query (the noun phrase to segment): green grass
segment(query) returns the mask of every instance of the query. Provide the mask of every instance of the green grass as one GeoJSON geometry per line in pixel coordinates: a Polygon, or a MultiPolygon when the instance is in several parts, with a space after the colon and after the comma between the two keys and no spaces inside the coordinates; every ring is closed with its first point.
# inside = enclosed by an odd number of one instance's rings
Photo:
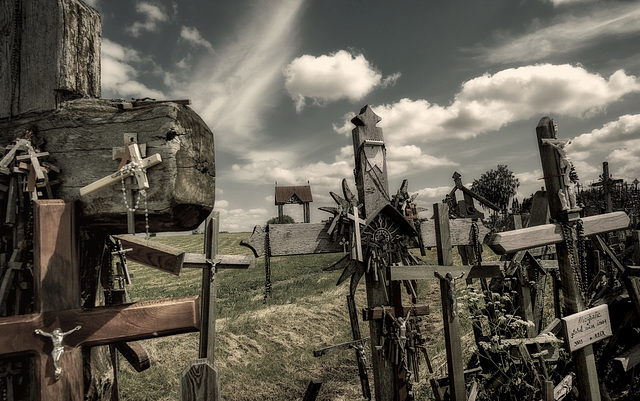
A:
{"type": "MultiPolygon", "coordinates": [[[[336,283],[341,271],[325,272],[321,270],[341,258],[342,254],[272,257],[272,296],[263,304],[265,278],[264,258],[257,258],[255,270],[223,270],[217,276],[217,305],[215,363],[220,373],[223,399],[227,401],[258,400],[289,400],[302,399],[310,379],[319,379],[324,383],[317,400],[353,400],[362,399],[354,352],[349,351],[318,358],[313,357],[312,350],[352,340],[346,302],[348,282],[337,288],[336,283]]],[[[137,374],[121,357],[119,383],[121,400],[178,401],[180,373],[198,356],[198,333],[142,341],[152,360],[152,368],[137,374]]],[[[199,295],[201,286],[201,271],[184,269],[179,278],[149,267],[129,263],[133,276],[129,291],[132,301],[199,295]]],[[[419,282],[419,303],[431,305],[431,314],[424,317],[429,343],[429,353],[437,376],[446,376],[439,284],[435,279],[419,282]]],[[[221,233],[219,243],[219,254],[253,255],[250,250],[238,244],[243,239],[249,237],[249,233],[221,233]]],[[[203,235],[156,237],[153,239],[191,252],[203,252],[203,235]]],[[[421,361],[421,383],[413,385],[417,399],[431,399],[425,363],[421,361]]],[[[475,344],[468,323],[463,328],[463,347],[468,357],[475,344]]],[[[367,306],[363,279],[356,295],[357,308],[367,306]]],[[[434,249],[424,259],[428,263],[437,263],[434,249]]],[[[361,322],[361,333],[368,336],[368,325],[361,322]]],[[[460,264],[459,256],[454,251],[454,264],[460,264]]],[[[372,392],[373,388],[373,372],[369,370],[372,392]]]]}

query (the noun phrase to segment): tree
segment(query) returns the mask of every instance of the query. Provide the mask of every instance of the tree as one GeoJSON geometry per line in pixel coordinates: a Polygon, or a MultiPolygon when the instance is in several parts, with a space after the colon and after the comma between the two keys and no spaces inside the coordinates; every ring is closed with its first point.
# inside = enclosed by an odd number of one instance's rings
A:
{"type": "Polygon", "coordinates": [[[294,219],[291,216],[287,215],[283,215],[283,218],[281,223],[278,218],[279,217],[274,217],[270,219],[266,222],[267,226],[269,224],[291,224],[295,223],[294,219]]]}
{"type": "Polygon", "coordinates": [[[511,170],[505,165],[498,164],[497,169],[491,169],[481,175],[479,179],[474,180],[471,187],[472,191],[482,196],[493,203],[505,212],[508,208],[510,200],[516,193],[516,191],[519,186],[519,181],[511,170]]]}

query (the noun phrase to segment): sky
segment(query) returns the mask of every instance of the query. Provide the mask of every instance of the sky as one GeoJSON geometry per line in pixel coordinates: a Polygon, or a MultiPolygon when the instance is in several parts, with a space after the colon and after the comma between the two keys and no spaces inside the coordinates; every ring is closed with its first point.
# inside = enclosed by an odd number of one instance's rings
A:
{"type": "MultiPolygon", "coordinates": [[[[598,181],[605,160],[613,177],[632,181],[640,175],[640,1],[556,0],[475,0],[471,1],[381,0],[137,0],[84,0],[102,14],[102,98],[191,99],[191,107],[202,117],[214,134],[216,158],[216,209],[221,214],[221,231],[250,231],[278,214],[274,201],[274,185],[312,185],[311,222],[319,222],[331,216],[317,207],[335,205],[328,192],[341,193],[341,180],[348,179],[355,193],[351,119],[367,103],[380,118],[386,146],[391,194],[396,192],[405,178],[418,206],[428,209],[420,216],[431,217],[433,203],[440,202],[453,186],[452,174],[459,172],[466,186],[500,163],[508,166],[520,181],[517,197],[522,200],[544,186],[534,127],[546,115],[558,123],[559,137],[572,140],[566,148],[583,186],[598,181]]],[[[302,222],[302,206],[286,205],[283,212],[302,222]]]]}

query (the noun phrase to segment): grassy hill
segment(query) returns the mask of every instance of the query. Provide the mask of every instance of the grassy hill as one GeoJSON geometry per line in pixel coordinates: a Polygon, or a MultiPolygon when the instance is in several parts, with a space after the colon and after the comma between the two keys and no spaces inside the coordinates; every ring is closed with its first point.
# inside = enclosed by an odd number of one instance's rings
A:
{"type": "MultiPolygon", "coordinates": [[[[349,282],[336,286],[340,272],[323,272],[322,269],[340,258],[343,254],[330,254],[272,258],[272,297],[263,303],[265,274],[263,257],[257,260],[255,270],[222,270],[217,277],[217,307],[215,363],[220,372],[223,399],[227,401],[256,400],[301,400],[311,378],[324,382],[317,400],[356,400],[362,398],[354,353],[350,351],[318,358],[313,357],[312,350],[352,340],[346,303],[349,282]]],[[[151,368],[138,374],[121,357],[119,383],[121,400],[179,401],[179,380],[182,370],[198,356],[198,333],[142,341],[152,360],[151,368]]],[[[133,301],[194,295],[200,295],[201,271],[184,270],[178,278],[155,269],[130,263],[133,276],[129,290],[133,301]]],[[[431,314],[424,319],[426,327],[432,335],[430,353],[435,370],[444,375],[445,360],[438,286],[434,280],[419,285],[420,301],[431,305],[431,314]]],[[[239,245],[240,240],[249,237],[248,233],[224,233],[220,235],[219,254],[251,254],[251,250],[239,245]]],[[[192,252],[202,252],[203,235],[175,237],[157,237],[153,239],[192,252]]],[[[423,360],[420,385],[415,385],[417,399],[430,399],[423,360]]],[[[366,307],[366,302],[363,279],[356,298],[358,308],[366,307]]],[[[474,343],[467,326],[463,342],[468,345],[474,343]]],[[[368,335],[368,325],[361,322],[362,335],[368,335]]],[[[432,262],[436,259],[433,253],[427,258],[432,262]]],[[[373,373],[369,372],[373,392],[373,373]]]]}

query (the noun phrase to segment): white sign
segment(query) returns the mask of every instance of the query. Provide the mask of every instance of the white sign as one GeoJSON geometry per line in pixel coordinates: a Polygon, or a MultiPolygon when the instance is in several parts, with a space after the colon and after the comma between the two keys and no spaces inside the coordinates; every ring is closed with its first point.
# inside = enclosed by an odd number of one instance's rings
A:
{"type": "Polygon", "coordinates": [[[608,310],[608,305],[605,304],[562,318],[565,328],[566,340],[569,351],[573,352],[590,344],[594,343],[612,335],[611,323],[608,310]]]}

